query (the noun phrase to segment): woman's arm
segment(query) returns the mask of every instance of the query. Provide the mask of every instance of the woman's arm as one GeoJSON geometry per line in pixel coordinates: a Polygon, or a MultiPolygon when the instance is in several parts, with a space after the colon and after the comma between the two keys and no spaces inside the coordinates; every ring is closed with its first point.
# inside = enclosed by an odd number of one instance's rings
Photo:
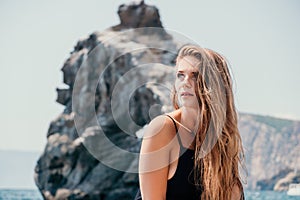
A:
{"type": "Polygon", "coordinates": [[[231,200],[244,200],[244,198],[243,189],[241,185],[237,184],[235,184],[232,189],[232,193],[231,200]]]}
{"type": "Polygon", "coordinates": [[[139,174],[140,188],[143,200],[163,200],[166,198],[166,194],[168,175],[170,158],[171,142],[174,135],[174,129],[165,116],[159,116],[152,120],[152,122],[148,126],[145,131],[142,144],[140,153],[139,170],[139,174]]]}

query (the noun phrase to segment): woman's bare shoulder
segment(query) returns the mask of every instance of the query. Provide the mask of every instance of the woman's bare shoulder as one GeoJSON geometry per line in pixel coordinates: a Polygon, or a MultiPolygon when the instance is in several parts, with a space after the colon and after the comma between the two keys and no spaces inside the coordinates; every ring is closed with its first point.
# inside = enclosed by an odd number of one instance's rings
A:
{"type": "Polygon", "coordinates": [[[151,120],[151,121],[148,126],[146,130],[146,134],[151,134],[151,135],[160,133],[161,132],[166,132],[170,131],[172,123],[171,122],[169,118],[168,120],[168,116],[164,115],[160,115],[151,120]]]}
{"type": "Polygon", "coordinates": [[[149,127],[151,131],[153,131],[157,133],[161,131],[169,131],[174,132],[174,124],[170,118],[170,117],[173,118],[178,121],[180,118],[181,111],[180,110],[177,110],[170,112],[160,115],[156,117],[149,123],[149,127]]]}
{"type": "Polygon", "coordinates": [[[181,110],[179,109],[165,114],[166,115],[168,115],[175,119],[175,120],[180,121],[181,114],[181,110]]]}
{"type": "Polygon", "coordinates": [[[173,122],[171,120],[168,116],[164,115],[160,115],[156,117],[149,123],[149,124],[145,130],[143,138],[143,143],[147,144],[147,146],[151,147],[150,149],[154,150],[163,146],[167,145],[174,137],[176,133],[173,122]]]}

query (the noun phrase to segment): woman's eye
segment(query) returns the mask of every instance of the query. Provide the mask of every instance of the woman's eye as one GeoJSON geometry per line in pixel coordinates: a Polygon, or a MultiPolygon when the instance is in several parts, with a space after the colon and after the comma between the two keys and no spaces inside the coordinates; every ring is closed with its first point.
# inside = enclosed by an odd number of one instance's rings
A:
{"type": "Polygon", "coordinates": [[[197,80],[198,75],[196,74],[195,73],[192,77],[193,80],[197,80]]]}
{"type": "Polygon", "coordinates": [[[180,73],[177,73],[177,78],[182,79],[184,78],[184,74],[180,73]]]}

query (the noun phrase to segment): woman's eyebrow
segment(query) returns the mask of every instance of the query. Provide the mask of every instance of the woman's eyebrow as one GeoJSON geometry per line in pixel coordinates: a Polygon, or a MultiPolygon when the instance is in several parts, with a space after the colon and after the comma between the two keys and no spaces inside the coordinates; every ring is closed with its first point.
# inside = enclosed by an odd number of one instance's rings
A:
{"type": "MultiPolygon", "coordinates": [[[[196,71],[194,72],[189,72],[194,75],[198,75],[200,73],[196,71]]],[[[186,71],[179,70],[179,71],[176,72],[178,73],[186,73],[186,71]]]]}

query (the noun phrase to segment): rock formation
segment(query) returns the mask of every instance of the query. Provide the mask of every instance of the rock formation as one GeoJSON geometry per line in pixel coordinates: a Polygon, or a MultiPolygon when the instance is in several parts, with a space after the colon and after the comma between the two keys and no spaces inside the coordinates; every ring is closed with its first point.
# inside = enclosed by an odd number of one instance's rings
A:
{"type": "Polygon", "coordinates": [[[285,176],[277,181],[276,182],[276,183],[272,189],[274,189],[276,191],[287,191],[289,189],[289,185],[292,183],[300,183],[300,172],[297,172],[297,170],[295,170],[290,172],[286,174],[285,175],[285,176]]]}
{"type": "Polygon", "coordinates": [[[100,32],[95,32],[77,43],[69,58],[65,62],[62,68],[63,74],[63,82],[69,87],[65,89],[57,89],[57,102],[65,106],[64,112],[51,122],[47,135],[47,144],[43,153],[37,163],[35,170],[35,181],[44,198],[49,199],[132,199],[138,187],[138,177],[137,173],[138,162],[136,154],[139,150],[141,140],[136,136],[136,132],[142,132],[144,125],[157,115],[171,109],[169,100],[174,62],[180,43],[175,41],[162,27],[158,11],[155,7],[147,5],[142,2],[125,5],[121,5],[118,12],[121,24],[100,32]],[[105,136],[105,139],[98,136],[105,136]]]}
{"type": "Polygon", "coordinates": [[[121,23],[118,25],[113,27],[112,26],[113,30],[118,31],[124,29],[132,28],[147,27],[158,27],[163,28],[160,18],[158,10],[155,6],[146,5],[143,0],[139,2],[139,3],[135,2],[128,4],[123,4],[119,6],[118,13],[121,23]]]}

